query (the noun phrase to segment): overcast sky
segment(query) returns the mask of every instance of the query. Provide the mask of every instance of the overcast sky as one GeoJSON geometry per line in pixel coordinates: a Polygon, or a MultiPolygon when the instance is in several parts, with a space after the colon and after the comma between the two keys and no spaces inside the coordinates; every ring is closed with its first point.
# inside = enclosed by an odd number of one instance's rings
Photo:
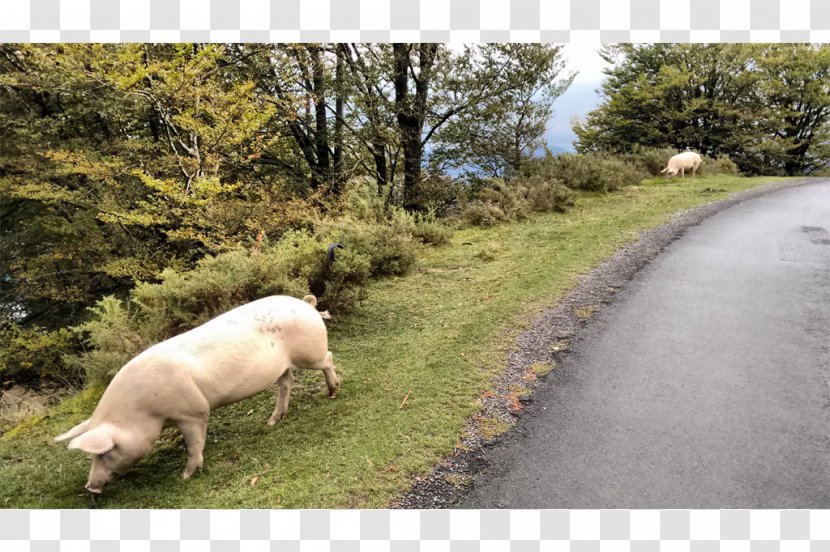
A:
{"type": "Polygon", "coordinates": [[[549,123],[545,137],[550,148],[554,151],[573,151],[573,141],[576,137],[571,130],[571,118],[575,116],[582,118],[601,101],[597,92],[604,77],[602,71],[607,65],[598,54],[601,44],[579,43],[570,43],[565,45],[563,52],[566,59],[567,67],[566,71],[577,71],[578,74],[570,88],[553,103],[554,115],[549,123]]]}

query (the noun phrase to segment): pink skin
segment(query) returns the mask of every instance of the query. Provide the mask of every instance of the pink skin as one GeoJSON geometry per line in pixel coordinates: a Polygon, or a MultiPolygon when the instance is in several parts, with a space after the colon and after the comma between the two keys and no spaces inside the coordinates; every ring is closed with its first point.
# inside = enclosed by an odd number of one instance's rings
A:
{"type": "Polygon", "coordinates": [[[98,495],[108,483],[131,468],[149,453],[164,427],[176,426],[183,436],[189,457],[181,477],[186,479],[202,468],[209,414],[215,409],[245,399],[278,383],[277,405],[267,423],[273,426],[286,416],[293,378],[292,370],[300,369],[323,371],[330,396],[336,397],[340,384],[327,343],[327,334],[322,315],[314,308],[315,298],[306,301],[284,296],[274,296],[261,299],[222,314],[198,327],[152,346],[128,362],[115,376],[102,396],[92,416],[56,438],[56,442],[69,441],[68,448],[80,450],[92,455],[92,463],[85,489],[98,495]]]}

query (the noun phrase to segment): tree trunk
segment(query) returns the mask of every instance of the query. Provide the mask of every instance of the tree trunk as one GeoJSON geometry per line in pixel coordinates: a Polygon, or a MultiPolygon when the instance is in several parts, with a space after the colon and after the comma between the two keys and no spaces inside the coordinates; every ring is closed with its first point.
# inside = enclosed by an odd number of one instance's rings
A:
{"type": "Polygon", "coordinates": [[[322,56],[322,49],[316,48],[313,54],[313,99],[315,114],[315,146],[317,162],[316,166],[317,178],[318,183],[330,183],[331,171],[329,153],[325,90],[324,67],[322,56]]]}
{"type": "Polygon", "coordinates": [[[343,165],[343,124],[344,104],[343,97],[345,93],[344,88],[344,69],[343,54],[340,49],[336,49],[335,88],[336,97],[335,106],[334,139],[332,194],[339,195],[344,182],[343,165]]]}
{"type": "Polygon", "coordinates": [[[431,78],[431,70],[439,47],[435,44],[422,44],[417,46],[419,61],[418,76],[412,75],[415,85],[414,99],[409,90],[409,80],[411,65],[411,53],[413,46],[396,42],[393,46],[393,78],[395,91],[396,116],[401,135],[401,142],[404,159],[404,178],[403,205],[406,210],[421,210],[419,192],[423,154],[422,135],[426,117],[428,95],[431,78]]]}
{"type": "Polygon", "coordinates": [[[378,141],[372,145],[372,154],[375,164],[376,176],[376,180],[378,188],[378,192],[381,194],[388,183],[388,169],[386,156],[385,143],[378,141]]]}

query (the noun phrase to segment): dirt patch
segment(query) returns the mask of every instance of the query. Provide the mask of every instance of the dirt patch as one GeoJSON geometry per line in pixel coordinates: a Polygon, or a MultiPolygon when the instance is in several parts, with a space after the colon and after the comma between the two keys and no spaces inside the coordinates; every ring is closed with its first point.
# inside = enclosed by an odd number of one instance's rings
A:
{"type": "Polygon", "coordinates": [[[438,463],[428,476],[414,478],[411,489],[392,503],[391,508],[450,508],[462,499],[474,477],[486,466],[485,451],[497,443],[516,422],[523,411],[522,404],[533,400],[532,390],[544,382],[546,373],[556,368],[568,353],[568,344],[599,309],[613,301],[617,291],[633,278],[641,269],[673,241],[682,236],[686,229],[698,225],[709,216],[743,201],[776,191],[809,183],[811,178],[794,181],[773,183],[735,194],[724,200],[679,212],[667,223],[643,232],[637,241],[625,246],[589,273],[580,277],[571,292],[554,307],[539,314],[518,337],[514,346],[508,354],[504,370],[494,378],[491,388],[480,397],[482,411],[469,419],[453,452],[438,463]]]}
{"type": "Polygon", "coordinates": [[[63,397],[71,393],[70,391],[62,388],[51,388],[33,389],[17,385],[5,390],[0,389],[0,436],[6,430],[10,429],[28,417],[41,414],[50,406],[56,403],[63,397]]]}

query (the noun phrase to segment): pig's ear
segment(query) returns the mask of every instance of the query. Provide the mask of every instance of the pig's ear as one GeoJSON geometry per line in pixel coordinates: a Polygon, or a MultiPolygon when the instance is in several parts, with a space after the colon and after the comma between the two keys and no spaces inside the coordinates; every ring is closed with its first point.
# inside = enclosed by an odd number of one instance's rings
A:
{"type": "Polygon", "coordinates": [[[69,449],[78,449],[91,454],[103,454],[113,449],[115,445],[110,430],[105,426],[100,426],[81,435],[73,439],[68,446],[69,449]]]}
{"type": "Polygon", "coordinates": [[[71,429],[69,431],[54,438],[54,442],[59,442],[67,440],[76,437],[81,434],[87,431],[90,422],[89,418],[83,422],[77,425],[71,429]]]}

